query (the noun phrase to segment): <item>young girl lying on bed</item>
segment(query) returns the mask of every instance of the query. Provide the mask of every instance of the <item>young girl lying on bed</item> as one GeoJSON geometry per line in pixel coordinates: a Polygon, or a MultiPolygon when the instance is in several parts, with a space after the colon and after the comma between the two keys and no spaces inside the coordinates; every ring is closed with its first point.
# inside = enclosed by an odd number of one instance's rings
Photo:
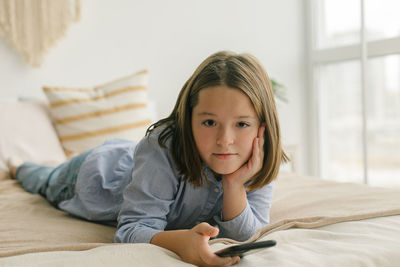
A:
{"type": "Polygon", "coordinates": [[[180,91],[176,104],[170,116],[155,123],[148,130],[146,136],[137,144],[129,141],[114,139],[81,154],[55,168],[27,162],[11,169],[13,174],[28,192],[42,194],[55,206],[72,214],[93,221],[109,222],[118,221],[118,227],[114,242],[146,242],[166,248],[176,253],[186,262],[198,265],[228,266],[239,262],[239,257],[223,258],[215,255],[208,244],[211,237],[226,237],[242,241],[248,239],[260,228],[268,224],[274,179],[277,175],[281,162],[287,159],[282,149],[278,118],[269,78],[259,61],[249,54],[237,54],[230,52],[218,52],[203,61],[180,91]]]}

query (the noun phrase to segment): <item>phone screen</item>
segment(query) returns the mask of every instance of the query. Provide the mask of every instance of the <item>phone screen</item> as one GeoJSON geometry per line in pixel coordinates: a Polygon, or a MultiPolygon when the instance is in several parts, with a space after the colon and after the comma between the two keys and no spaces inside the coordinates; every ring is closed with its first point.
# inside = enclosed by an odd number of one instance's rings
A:
{"type": "Polygon", "coordinates": [[[277,241],[273,240],[268,240],[266,241],[262,241],[232,246],[215,252],[215,254],[221,257],[230,257],[237,256],[242,257],[246,255],[254,253],[260,250],[265,248],[275,246],[277,241]]]}

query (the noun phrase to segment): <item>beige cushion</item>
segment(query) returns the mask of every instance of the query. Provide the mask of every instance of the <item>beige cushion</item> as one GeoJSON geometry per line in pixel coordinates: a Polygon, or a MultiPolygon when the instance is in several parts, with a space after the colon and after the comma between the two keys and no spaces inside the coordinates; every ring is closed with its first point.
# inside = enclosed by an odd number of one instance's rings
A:
{"type": "Polygon", "coordinates": [[[0,169],[7,169],[6,162],[9,157],[17,157],[24,161],[29,161],[49,165],[56,165],[66,160],[66,158],[50,118],[47,102],[43,100],[39,100],[19,101],[14,99],[0,101],[0,123],[1,127],[0,136],[0,169]]]}
{"type": "Polygon", "coordinates": [[[75,88],[53,87],[44,87],[43,89],[50,103],[50,111],[60,140],[67,155],[71,156],[101,144],[108,139],[113,138],[117,138],[138,141],[144,136],[147,128],[151,123],[151,116],[148,105],[147,92],[148,71],[142,71],[93,88],[75,88]]]}

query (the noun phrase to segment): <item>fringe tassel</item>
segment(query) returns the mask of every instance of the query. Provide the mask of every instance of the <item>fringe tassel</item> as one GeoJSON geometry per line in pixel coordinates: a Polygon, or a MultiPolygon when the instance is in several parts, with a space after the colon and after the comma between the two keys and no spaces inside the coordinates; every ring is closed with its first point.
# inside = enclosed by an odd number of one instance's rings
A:
{"type": "Polygon", "coordinates": [[[21,53],[25,61],[33,67],[39,67],[43,63],[44,55],[58,40],[65,36],[67,29],[72,23],[80,20],[81,11],[80,8],[80,0],[0,0],[0,36],[4,37],[17,51],[21,53]]]}

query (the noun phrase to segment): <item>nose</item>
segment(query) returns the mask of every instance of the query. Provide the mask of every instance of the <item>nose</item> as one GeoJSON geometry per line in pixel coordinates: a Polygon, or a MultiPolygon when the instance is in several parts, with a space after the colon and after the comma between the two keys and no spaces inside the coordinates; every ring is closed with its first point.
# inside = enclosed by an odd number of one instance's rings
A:
{"type": "Polygon", "coordinates": [[[221,127],[218,131],[216,143],[220,146],[228,146],[234,143],[234,132],[228,127],[221,127]]]}

